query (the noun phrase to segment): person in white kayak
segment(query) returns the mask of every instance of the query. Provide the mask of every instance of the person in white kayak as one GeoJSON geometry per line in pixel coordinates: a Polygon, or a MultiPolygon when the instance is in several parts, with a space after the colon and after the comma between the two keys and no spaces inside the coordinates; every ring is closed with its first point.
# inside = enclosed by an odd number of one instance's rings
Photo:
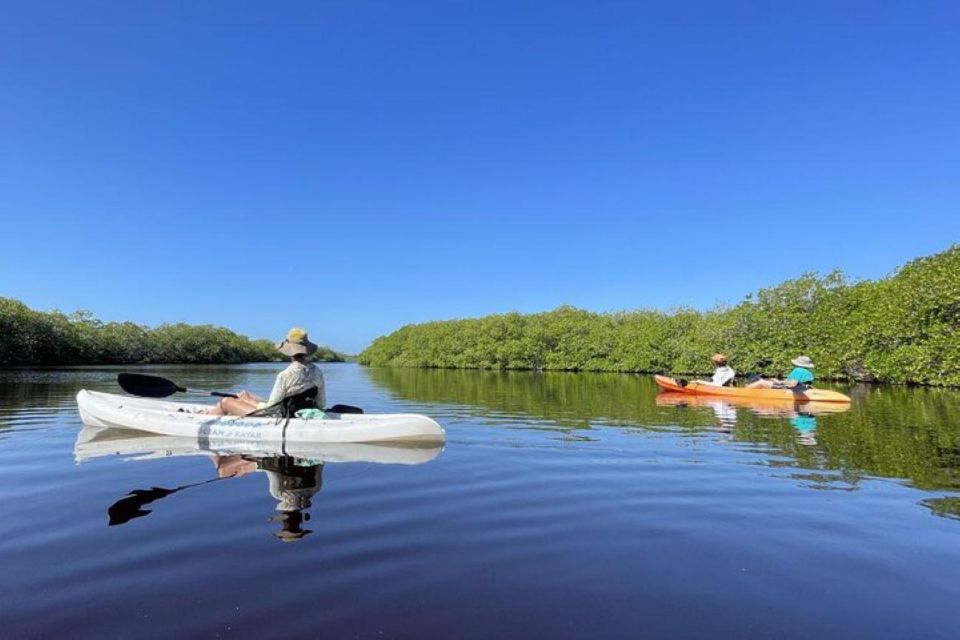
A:
{"type": "Polygon", "coordinates": [[[728,365],[727,357],[721,353],[715,353],[711,359],[716,368],[710,381],[698,381],[705,384],[709,384],[717,386],[732,386],[736,375],[735,370],[728,365]]]}
{"type": "Polygon", "coordinates": [[[307,357],[317,351],[317,345],[311,342],[306,331],[299,328],[293,328],[288,333],[285,339],[277,345],[277,349],[283,354],[291,358],[291,364],[278,375],[269,398],[265,400],[248,391],[241,391],[236,398],[224,398],[207,412],[214,415],[227,415],[244,416],[256,411],[267,411],[278,406],[286,399],[301,395],[315,388],[316,394],[309,394],[305,406],[298,406],[297,409],[311,408],[322,409],[325,405],[325,383],[321,370],[314,364],[307,361],[307,357]]]}

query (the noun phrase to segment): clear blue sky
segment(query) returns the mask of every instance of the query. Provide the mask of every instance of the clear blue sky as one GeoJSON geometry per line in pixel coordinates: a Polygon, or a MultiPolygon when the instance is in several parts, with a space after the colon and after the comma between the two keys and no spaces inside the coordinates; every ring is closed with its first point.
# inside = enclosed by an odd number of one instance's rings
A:
{"type": "Polygon", "coordinates": [[[880,277],[912,257],[942,250],[960,239],[960,8],[957,2],[601,2],[398,2],[14,2],[0,1],[0,293],[41,309],[89,309],[102,318],[221,324],[257,337],[279,337],[290,325],[303,325],[317,341],[355,353],[377,336],[409,322],[574,305],[596,310],[735,302],[751,291],[809,271],[839,267],[853,277],[880,277]]]}

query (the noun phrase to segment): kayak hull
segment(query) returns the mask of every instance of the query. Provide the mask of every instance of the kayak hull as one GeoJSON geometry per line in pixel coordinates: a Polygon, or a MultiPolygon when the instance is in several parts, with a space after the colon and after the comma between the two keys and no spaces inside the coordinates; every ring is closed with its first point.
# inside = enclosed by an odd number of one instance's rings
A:
{"type": "Polygon", "coordinates": [[[727,405],[747,409],[757,415],[772,417],[792,417],[796,415],[798,410],[806,414],[815,416],[840,413],[850,410],[850,404],[843,402],[793,401],[747,398],[732,396],[721,397],[697,394],[688,394],[669,391],[664,391],[656,396],[655,401],[658,406],[687,406],[713,408],[718,405],[727,405]]]}
{"type": "Polygon", "coordinates": [[[130,429],[157,434],[215,441],[333,443],[388,442],[445,442],[445,430],[430,417],[414,414],[327,414],[330,418],[318,419],[291,419],[284,429],[284,421],[273,418],[218,416],[203,413],[209,405],[181,403],[81,390],[76,397],[83,423],[89,426],[105,428],[130,429]]]}
{"type": "Polygon", "coordinates": [[[807,389],[803,391],[794,391],[790,389],[752,389],[741,387],[723,387],[695,381],[689,382],[686,386],[682,386],[673,378],[656,374],[655,379],[658,386],[665,390],[670,392],[694,395],[750,399],[769,401],[844,403],[852,402],[849,397],[838,392],[822,389],[807,389]]]}

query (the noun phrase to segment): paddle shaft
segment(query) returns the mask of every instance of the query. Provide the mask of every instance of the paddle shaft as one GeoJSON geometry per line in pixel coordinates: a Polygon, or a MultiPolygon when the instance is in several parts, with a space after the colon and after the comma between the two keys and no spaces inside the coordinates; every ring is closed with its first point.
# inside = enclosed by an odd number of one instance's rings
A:
{"type": "Polygon", "coordinates": [[[204,395],[204,394],[217,397],[234,398],[240,397],[236,394],[224,392],[202,390],[190,388],[180,388],[179,390],[180,392],[204,395]]]}

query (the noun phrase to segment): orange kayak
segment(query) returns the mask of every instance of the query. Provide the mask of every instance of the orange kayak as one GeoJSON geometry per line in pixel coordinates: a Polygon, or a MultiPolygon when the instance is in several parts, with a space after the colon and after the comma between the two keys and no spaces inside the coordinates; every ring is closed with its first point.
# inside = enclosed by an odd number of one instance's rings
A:
{"type": "Polygon", "coordinates": [[[749,398],[759,400],[802,402],[826,402],[847,403],[851,401],[849,397],[838,392],[822,389],[807,389],[803,391],[795,391],[788,389],[752,389],[741,387],[723,387],[696,381],[689,382],[686,386],[682,386],[673,378],[656,374],[655,379],[658,386],[668,391],[673,392],[694,395],[702,395],[733,398],[749,398]]]}
{"type": "Polygon", "coordinates": [[[686,406],[711,408],[718,404],[724,404],[747,409],[757,415],[768,417],[795,417],[799,410],[805,414],[822,415],[846,412],[850,409],[850,404],[845,402],[799,401],[791,401],[735,397],[719,397],[704,395],[664,391],[656,396],[655,401],[658,406],[686,406]]]}

